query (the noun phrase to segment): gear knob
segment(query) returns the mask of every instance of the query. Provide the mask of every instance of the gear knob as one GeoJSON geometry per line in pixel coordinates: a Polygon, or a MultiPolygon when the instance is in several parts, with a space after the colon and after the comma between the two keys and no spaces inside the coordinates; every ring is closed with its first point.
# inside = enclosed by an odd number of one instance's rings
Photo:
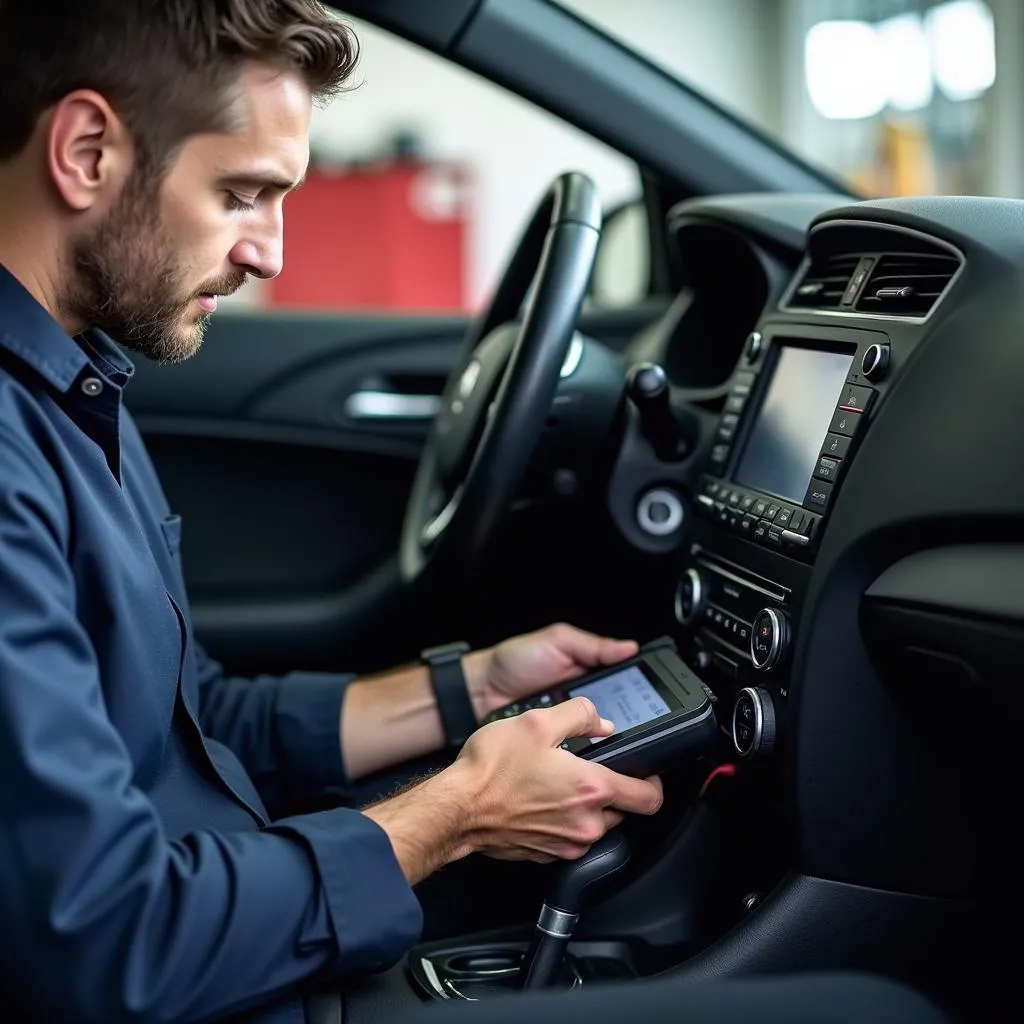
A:
{"type": "Polygon", "coordinates": [[[630,857],[630,849],[627,838],[617,830],[611,830],[591,847],[583,857],[560,865],[553,893],[543,904],[530,946],[524,958],[522,969],[522,987],[526,989],[551,987],[559,977],[566,950],[585,900],[596,889],[628,864],[630,857]]]}

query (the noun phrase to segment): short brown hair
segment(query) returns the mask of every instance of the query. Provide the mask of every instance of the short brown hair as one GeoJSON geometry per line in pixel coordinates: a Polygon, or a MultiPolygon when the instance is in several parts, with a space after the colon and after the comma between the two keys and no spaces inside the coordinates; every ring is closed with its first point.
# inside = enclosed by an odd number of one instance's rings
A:
{"type": "Polygon", "coordinates": [[[337,93],[354,70],[358,57],[358,42],[350,29],[328,14],[319,0],[0,0],[0,161],[16,156],[26,145],[41,115],[74,89],[89,88],[103,95],[126,123],[134,138],[141,165],[150,170],[164,168],[189,135],[227,129],[232,121],[232,93],[244,61],[254,59],[302,73],[315,98],[321,101],[337,93]]]}

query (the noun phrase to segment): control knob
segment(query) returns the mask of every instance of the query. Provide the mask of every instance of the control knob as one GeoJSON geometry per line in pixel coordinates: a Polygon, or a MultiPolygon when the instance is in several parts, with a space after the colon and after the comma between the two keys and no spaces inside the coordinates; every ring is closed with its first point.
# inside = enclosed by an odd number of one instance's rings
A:
{"type": "Polygon", "coordinates": [[[788,618],[785,612],[772,608],[763,608],[755,617],[752,625],[750,643],[750,655],[753,666],[759,671],[770,671],[780,662],[788,651],[790,636],[788,618]]]}
{"type": "Polygon", "coordinates": [[[738,692],[734,706],[732,722],[732,739],[737,753],[744,758],[766,756],[773,751],[778,733],[773,699],[766,689],[759,687],[745,687],[738,692]]]}
{"type": "Polygon", "coordinates": [[[706,591],[702,577],[699,571],[694,568],[689,568],[683,575],[676,590],[675,601],[675,615],[677,620],[681,625],[688,626],[695,622],[703,610],[706,591]]]}
{"type": "Polygon", "coordinates": [[[888,345],[874,343],[866,349],[862,358],[861,371],[864,377],[869,381],[876,382],[884,378],[888,370],[890,358],[890,350],[888,345]]]}

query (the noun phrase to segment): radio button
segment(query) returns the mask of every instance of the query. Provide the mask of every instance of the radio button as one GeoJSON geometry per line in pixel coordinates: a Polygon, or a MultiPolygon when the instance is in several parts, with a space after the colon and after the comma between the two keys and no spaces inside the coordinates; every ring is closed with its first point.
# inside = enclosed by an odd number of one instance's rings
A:
{"type": "Polygon", "coordinates": [[[727,396],[724,406],[724,412],[727,414],[739,414],[743,409],[745,405],[747,396],[746,392],[740,394],[734,393],[727,396]]]}
{"type": "Polygon", "coordinates": [[[768,502],[762,499],[757,499],[752,506],[752,514],[759,518],[765,515],[767,508],[768,502]]]}
{"type": "Polygon", "coordinates": [[[825,509],[828,505],[833,489],[833,485],[828,483],[812,481],[807,491],[803,505],[818,509],[825,509]]]}
{"type": "Polygon", "coordinates": [[[720,441],[731,441],[736,429],[739,419],[738,415],[730,413],[722,416],[718,428],[717,439],[720,441]]]}
{"type": "Polygon", "coordinates": [[[860,412],[849,411],[839,408],[835,413],[829,427],[829,433],[837,433],[849,437],[853,437],[858,429],[862,415],[860,412]]]}
{"type": "Polygon", "coordinates": [[[784,506],[779,511],[774,520],[775,525],[782,528],[792,528],[790,526],[794,510],[784,506]]]}
{"type": "Polygon", "coordinates": [[[814,474],[815,478],[822,480],[834,482],[838,475],[840,464],[838,460],[824,456],[821,456],[816,470],[814,474]]]}
{"type": "Polygon", "coordinates": [[[713,465],[721,466],[727,461],[729,452],[729,445],[719,443],[712,446],[709,462],[713,465]]]}
{"type": "Polygon", "coordinates": [[[789,525],[789,529],[795,532],[801,532],[805,516],[809,515],[801,509],[794,509],[789,525]]]}
{"type": "Polygon", "coordinates": [[[746,515],[742,517],[740,524],[740,532],[749,537],[754,533],[755,524],[759,521],[754,516],[746,515]]]}
{"type": "Polygon", "coordinates": [[[768,527],[767,537],[768,543],[774,546],[781,546],[783,529],[773,524],[768,527]]]}
{"type": "Polygon", "coordinates": [[[771,524],[762,519],[757,522],[754,527],[753,532],[754,539],[761,542],[766,542],[768,530],[771,524]]]}
{"type": "Polygon", "coordinates": [[[742,495],[737,491],[730,491],[725,499],[729,505],[734,507],[739,505],[742,495]]]}
{"type": "Polygon", "coordinates": [[[740,509],[745,512],[749,511],[754,503],[755,499],[753,495],[747,495],[741,496],[740,509]]]}
{"type": "Polygon", "coordinates": [[[764,514],[764,518],[773,521],[781,509],[780,505],[771,502],[768,506],[764,514]]]}
{"type": "Polygon", "coordinates": [[[837,459],[842,459],[846,457],[851,443],[850,437],[839,434],[830,434],[827,435],[821,451],[821,455],[837,459]]]}
{"type": "Polygon", "coordinates": [[[699,493],[706,496],[713,498],[717,496],[720,488],[720,482],[711,477],[704,477],[701,481],[699,493]]]}
{"type": "Polygon", "coordinates": [[[841,396],[839,404],[840,408],[849,411],[865,412],[869,407],[875,393],[873,389],[857,385],[847,384],[841,396]]]}

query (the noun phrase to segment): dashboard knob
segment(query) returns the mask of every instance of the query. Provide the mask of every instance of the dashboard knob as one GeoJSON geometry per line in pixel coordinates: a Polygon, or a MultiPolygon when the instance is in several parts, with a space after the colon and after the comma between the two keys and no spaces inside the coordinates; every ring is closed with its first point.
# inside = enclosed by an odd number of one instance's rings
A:
{"type": "Polygon", "coordinates": [[[753,364],[758,360],[764,349],[764,338],[760,331],[752,331],[747,337],[744,350],[744,354],[748,364],[753,364]]]}
{"type": "Polygon", "coordinates": [[[874,343],[866,349],[862,358],[861,371],[863,376],[870,381],[877,382],[884,378],[888,370],[890,357],[889,345],[874,343]]]}
{"type": "Polygon", "coordinates": [[[765,689],[760,687],[744,687],[737,695],[733,710],[732,735],[734,746],[739,755],[745,758],[769,755],[774,749],[777,733],[777,725],[774,704],[771,694],[765,689]]]}
{"type": "Polygon", "coordinates": [[[706,592],[705,586],[700,572],[694,568],[689,568],[683,575],[676,590],[674,606],[676,620],[682,625],[689,626],[697,619],[703,610],[706,592]]]}
{"type": "Polygon", "coordinates": [[[788,651],[790,636],[788,617],[785,612],[772,608],[763,608],[755,617],[751,628],[750,653],[752,665],[759,671],[769,671],[779,663],[788,651]]]}

